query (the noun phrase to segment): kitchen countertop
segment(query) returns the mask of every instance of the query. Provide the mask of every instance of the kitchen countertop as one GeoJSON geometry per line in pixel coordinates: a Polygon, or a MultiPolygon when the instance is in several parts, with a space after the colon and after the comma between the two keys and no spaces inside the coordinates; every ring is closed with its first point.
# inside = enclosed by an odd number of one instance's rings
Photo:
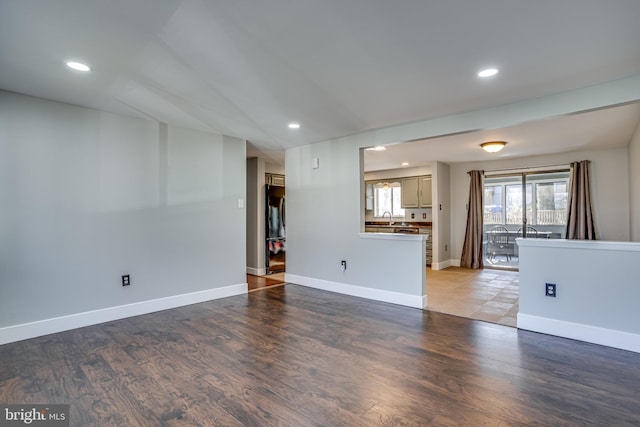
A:
{"type": "Polygon", "coordinates": [[[432,227],[432,222],[405,222],[399,221],[394,222],[390,226],[388,221],[366,221],[364,226],[387,227],[432,227]]]}
{"type": "Polygon", "coordinates": [[[359,233],[360,238],[370,239],[393,240],[404,240],[408,241],[413,240],[418,240],[425,241],[429,239],[429,235],[425,234],[415,234],[393,233],[382,233],[367,232],[363,233],[359,233]]]}

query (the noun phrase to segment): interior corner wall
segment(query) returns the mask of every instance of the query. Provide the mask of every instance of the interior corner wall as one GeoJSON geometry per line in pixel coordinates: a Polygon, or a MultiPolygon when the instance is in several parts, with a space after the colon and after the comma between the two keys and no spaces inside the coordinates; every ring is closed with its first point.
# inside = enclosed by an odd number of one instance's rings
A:
{"type": "Polygon", "coordinates": [[[247,261],[247,273],[257,275],[262,275],[266,274],[265,267],[265,198],[264,193],[266,164],[264,159],[255,157],[247,159],[247,234],[246,239],[247,261]]]}
{"type": "Polygon", "coordinates": [[[432,269],[441,269],[450,266],[451,254],[450,248],[451,234],[451,203],[450,196],[451,192],[450,185],[450,165],[442,162],[437,162],[434,164],[433,183],[434,192],[433,216],[433,225],[432,230],[435,230],[433,242],[433,251],[434,259],[432,265],[432,269]]]}
{"type": "Polygon", "coordinates": [[[629,199],[628,195],[629,181],[629,176],[627,164],[627,147],[601,150],[588,150],[550,155],[480,162],[474,162],[454,164],[451,169],[452,185],[451,189],[452,199],[452,244],[453,256],[460,257],[464,240],[469,188],[469,180],[467,172],[474,169],[487,171],[505,169],[513,169],[563,164],[569,164],[573,161],[584,160],[591,160],[591,196],[596,226],[596,230],[599,240],[622,241],[629,241],[629,199]]]}
{"type": "Polygon", "coordinates": [[[629,185],[630,215],[631,241],[640,242],[640,120],[630,141],[628,148],[629,185]]]}
{"type": "Polygon", "coordinates": [[[0,91],[0,329],[66,316],[244,284],[246,293],[245,258],[245,210],[238,207],[238,200],[245,198],[246,142],[240,139],[192,130],[8,92],[0,91]],[[130,274],[131,285],[123,288],[120,277],[130,274]]]}

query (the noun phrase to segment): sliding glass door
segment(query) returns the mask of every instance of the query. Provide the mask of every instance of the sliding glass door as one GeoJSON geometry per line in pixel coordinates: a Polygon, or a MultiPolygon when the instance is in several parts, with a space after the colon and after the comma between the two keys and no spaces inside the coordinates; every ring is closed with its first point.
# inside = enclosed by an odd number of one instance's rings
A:
{"type": "Polygon", "coordinates": [[[491,175],[485,177],[484,192],[484,238],[485,266],[500,268],[517,268],[519,259],[517,245],[514,240],[518,237],[535,238],[563,238],[566,228],[569,170],[548,172],[528,172],[524,173],[491,175]]]}

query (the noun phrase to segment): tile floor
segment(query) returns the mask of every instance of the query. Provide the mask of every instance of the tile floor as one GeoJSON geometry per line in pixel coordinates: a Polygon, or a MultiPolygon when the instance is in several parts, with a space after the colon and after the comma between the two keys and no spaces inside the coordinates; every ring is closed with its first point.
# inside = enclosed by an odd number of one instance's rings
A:
{"type": "Polygon", "coordinates": [[[519,272],[487,269],[481,270],[473,270],[456,267],[451,267],[447,269],[436,271],[427,268],[427,280],[428,310],[515,327],[518,309],[519,289],[519,272]]]}

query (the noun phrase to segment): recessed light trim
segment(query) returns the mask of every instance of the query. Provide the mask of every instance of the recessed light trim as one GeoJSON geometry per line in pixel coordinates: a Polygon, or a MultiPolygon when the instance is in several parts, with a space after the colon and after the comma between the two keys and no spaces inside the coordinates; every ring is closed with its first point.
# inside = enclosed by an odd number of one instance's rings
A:
{"type": "Polygon", "coordinates": [[[294,122],[288,124],[288,128],[293,129],[298,129],[302,126],[298,123],[294,122]]]}
{"type": "Polygon", "coordinates": [[[489,153],[496,153],[500,151],[504,148],[507,143],[504,141],[490,141],[480,144],[480,145],[483,150],[489,153]]]}
{"type": "Polygon", "coordinates": [[[409,166],[409,162],[402,162],[401,165],[404,166],[409,166]]]}
{"type": "Polygon", "coordinates": [[[92,70],[91,67],[86,64],[80,62],[74,61],[66,61],[66,66],[74,70],[84,72],[88,72],[92,70]]]}
{"type": "Polygon", "coordinates": [[[482,70],[477,73],[478,77],[482,78],[486,78],[494,76],[498,74],[500,69],[492,67],[491,68],[487,68],[482,70]]]}

